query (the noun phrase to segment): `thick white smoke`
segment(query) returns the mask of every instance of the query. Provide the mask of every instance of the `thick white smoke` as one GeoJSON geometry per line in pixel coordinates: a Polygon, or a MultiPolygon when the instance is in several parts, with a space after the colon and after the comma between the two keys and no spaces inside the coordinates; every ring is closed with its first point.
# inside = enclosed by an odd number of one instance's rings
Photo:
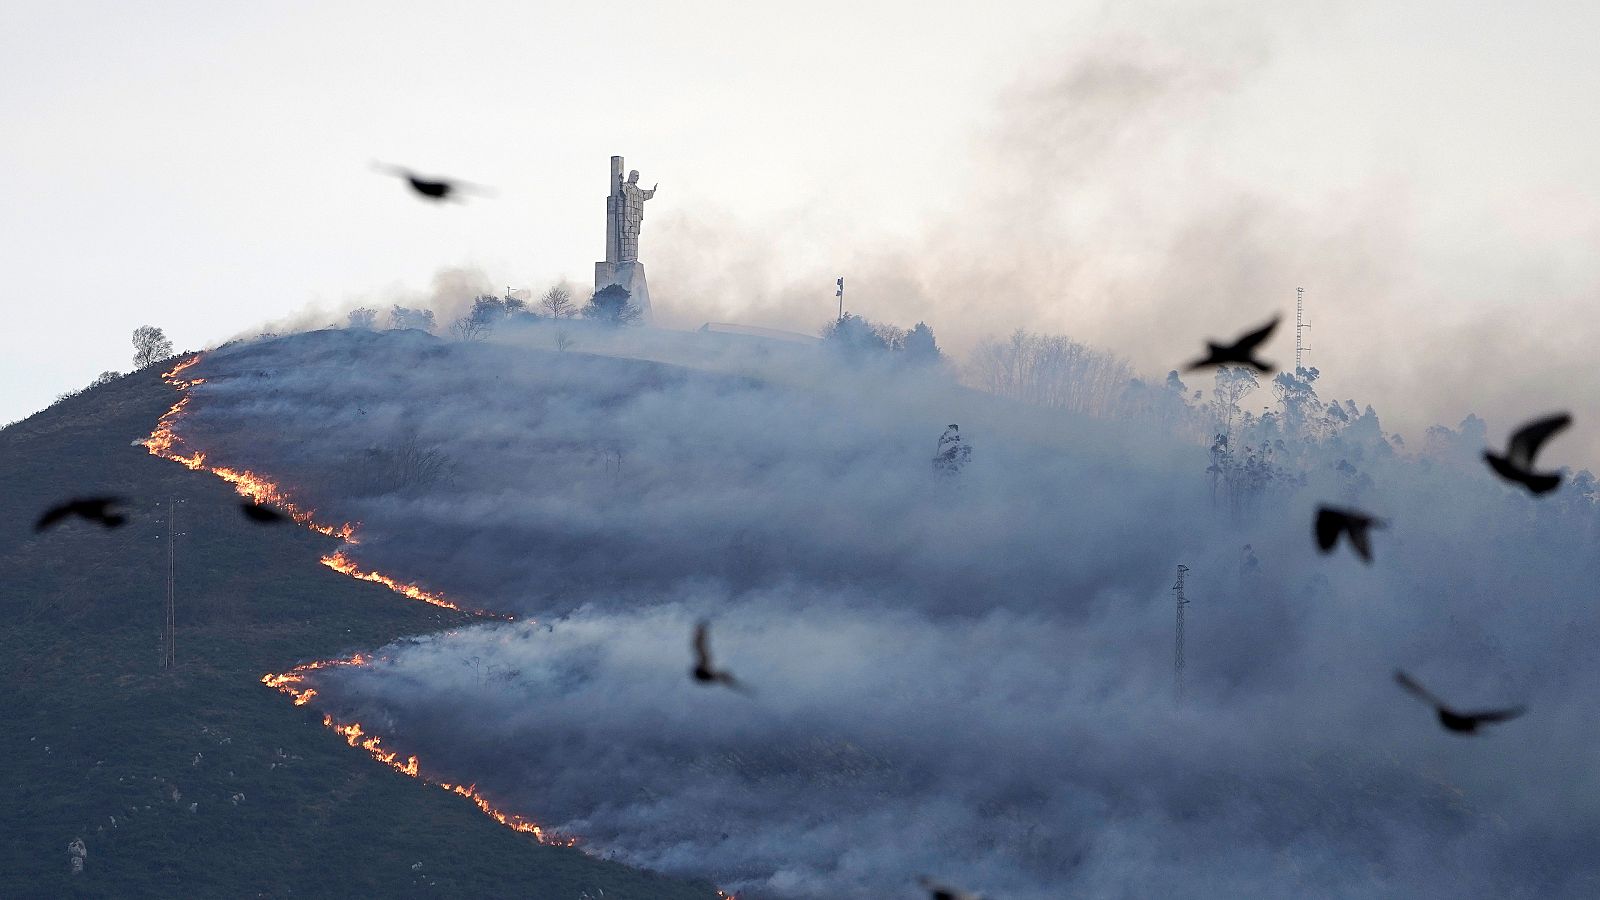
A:
{"type": "Polygon", "coordinates": [[[1596,891],[1600,795],[1585,763],[1600,734],[1595,722],[1595,505],[1574,484],[1538,502],[1499,483],[1474,458],[1473,435],[1438,432],[1427,451],[1396,452],[1371,419],[1315,443],[1281,435],[1277,459],[1294,462],[1238,507],[1214,496],[1207,447],[1174,437],[1153,420],[1104,421],[1013,404],[963,389],[938,372],[852,364],[814,348],[747,347],[714,335],[578,335],[578,349],[553,353],[539,327],[486,344],[446,343],[414,333],[318,332],[213,353],[180,433],[220,463],[272,472],[330,518],[361,520],[358,562],[486,606],[537,618],[402,641],[376,666],[317,675],[318,700],[515,811],[585,836],[596,850],[667,871],[700,873],[759,897],[903,897],[923,871],[998,896],[1586,896],[1596,891]],[[1528,703],[1530,715],[1476,740],[1449,736],[1390,680],[1399,665],[1462,706],[1528,703]],[[1388,519],[1373,565],[1315,552],[1309,526],[1318,502],[1354,503],[1388,519]],[[755,689],[752,698],[690,682],[689,634],[695,620],[709,617],[716,658],[755,689]],[[1188,564],[1187,704],[1173,705],[1173,580],[1177,564],[1188,564]],[[974,447],[972,462],[953,478],[934,472],[935,441],[953,421],[974,447]]]}

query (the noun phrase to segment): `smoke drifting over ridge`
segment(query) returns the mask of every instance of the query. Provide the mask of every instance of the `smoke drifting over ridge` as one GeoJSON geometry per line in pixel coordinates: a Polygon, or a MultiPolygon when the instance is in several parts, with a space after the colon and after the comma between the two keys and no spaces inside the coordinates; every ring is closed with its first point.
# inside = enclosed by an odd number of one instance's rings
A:
{"type": "Polygon", "coordinates": [[[362,521],[356,559],[487,605],[541,618],[401,642],[377,666],[316,674],[319,704],[377,726],[389,743],[447,767],[503,806],[588,838],[596,850],[663,869],[707,874],[757,897],[899,896],[925,870],[1004,898],[1088,895],[1587,896],[1600,878],[1592,850],[1600,804],[1585,761],[1600,734],[1589,711],[1600,668],[1593,656],[1596,507],[1572,486],[1535,503],[1485,474],[1469,434],[1425,457],[1396,456],[1378,436],[1355,433],[1305,451],[1306,484],[1272,490],[1238,521],[1212,508],[1206,453],[1141,420],[1114,423],[1018,406],[960,389],[936,374],[846,366],[802,348],[749,348],[711,335],[633,334],[583,347],[691,366],[534,349],[537,328],[486,344],[447,344],[413,333],[320,332],[206,356],[181,435],[219,460],[272,472],[331,516],[362,521]],[[1527,702],[1531,715],[1483,740],[1450,738],[1388,679],[1399,664],[1462,705],[1527,702]],[[1388,518],[1372,567],[1317,555],[1309,534],[1312,508],[1338,498],[1388,518]],[[758,691],[755,701],[689,683],[691,622],[712,617],[717,658],[758,691]],[[1189,705],[1171,706],[1172,574],[1189,564],[1189,705]],[[952,420],[975,445],[974,461],[954,480],[933,474],[934,439],[952,420]],[[406,446],[449,459],[449,477],[408,480],[394,453],[406,446]],[[1262,560],[1258,575],[1240,571],[1243,543],[1262,560]]]}
{"type": "MultiPolygon", "coordinates": [[[[786,215],[757,222],[735,211],[680,209],[653,222],[651,265],[661,321],[684,326],[731,319],[811,331],[828,310],[834,276],[847,275],[846,307],[876,320],[932,323],[944,344],[962,355],[983,338],[1019,327],[1061,334],[1125,355],[1146,375],[1159,375],[1200,336],[1218,334],[1293,308],[1296,286],[1307,291],[1309,364],[1321,367],[1326,391],[1375,401],[1406,436],[1473,411],[1500,419],[1577,403],[1593,389],[1588,312],[1600,290],[1600,267],[1591,251],[1600,223],[1593,172],[1559,170],[1530,130],[1492,132],[1512,84],[1530,75],[1492,56],[1478,59],[1502,93],[1434,97],[1426,54],[1387,60],[1394,70],[1383,76],[1353,46],[1384,59],[1370,34],[1395,28],[1389,9],[1350,3],[1313,11],[1233,5],[1183,14],[1138,4],[1062,41],[1052,57],[1029,65],[976,129],[966,164],[931,183],[906,183],[908,218],[887,235],[851,225],[826,193],[786,215]]],[[[1550,108],[1552,123],[1587,105],[1566,79],[1544,82],[1524,109],[1550,108]]],[[[1600,459],[1600,424],[1580,422],[1575,437],[1586,461],[1600,459]]],[[[1293,334],[1276,341],[1277,359],[1288,360],[1293,334]]],[[[1442,8],[1431,25],[1459,27],[1442,8]]],[[[892,158],[881,177],[900,181],[892,158]]]]}
{"type": "MultiPolygon", "coordinates": [[[[1090,12],[1015,61],[1016,76],[984,110],[949,109],[968,120],[965,150],[889,143],[841,171],[837,162],[771,187],[738,170],[746,189],[730,203],[674,193],[680,172],[660,172],[669,192],[653,202],[643,242],[659,321],[678,328],[729,320],[813,333],[831,316],[833,278],[847,276],[846,306],[877,321],[928,322],[959,357],[984,338],[1020,327],[1062,334],[1128,357],[1144,375],[1158,377],[1202,336],[1226,333],[1291,309],[1297,285],[1307,289],[1310,363],[1322,368],[1324,393],[1367,399],[1386,411],[1390,427],[1415,440],[1430,423],[1459,421],[1470,410],[1504,422],[1544,409],[1576,406],[1593,389],[1588,311],[1600,288],[1593,247],[1600,228],[1591,127],[1570,112],[1595,106],[1593,82],[1527,64],[1520,55],[1567,59],[1574,51],[1553,38],[1585,32],[1590,13],[1546,10],[1538,17],[1452,6],[1343,3],[1304,9],[1254,3],[1184,5],[1134,3],[1090,12]],[[1392,39],[1409,30],[1420,46],[1392,39]]],[[[590,256],[537,261],[538,275],[501,263],[446,290],[377,290],[349,299],[379,308],[427,303],[448,323],[476,293],[543,285],[574,274],[585,288],[590,256]]],[[[1580,418],[1570,439],[1586,465],[1600,461],[1600,420],[1580,418]]],[[[564,227],[601,234],[599,198],[560,217],[564,227]]],[[[1294,337],[1285,328],[1272,351],[1286,362],[1294,337]]]]}

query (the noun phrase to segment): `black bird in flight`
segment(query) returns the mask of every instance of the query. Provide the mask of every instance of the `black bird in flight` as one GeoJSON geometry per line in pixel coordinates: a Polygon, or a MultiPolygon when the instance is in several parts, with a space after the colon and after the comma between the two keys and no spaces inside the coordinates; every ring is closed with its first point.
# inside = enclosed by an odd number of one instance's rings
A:
{"type": "Polygon", "coordinates": [[[242,514],[251,521],[258,524],[276,524],[289,520],[283,514],[269,507],[246,500],[241,502],[239,507],[242,514]]]}
{"type": "Polygon", "coordinates": [[[424,198],[434,201],[442,201],[450,199],[457,194],[468,193],[487,194],[488,190],[467,183],[443,178],[428,178],[403,167],[388,164],[374,163],[373,166],[376,170],[397,176],[405,180],[416,193],[424,198]]]}
{"type": "Polygon", "coordinates": [[[1436,709],[1440,723],[1447,730],[1462,734],[1476,734],[1480,725],[1498,723],[1513,719],[1525,713],[1524,707],[1515,707],[1506,709],[1469,712],[1458,712],[1451,709],[1404,672],[1397,669],[1395,675],[1396,681],[1405,689],[1436,709]]]}
{"type": "Polygon", "coordinates": [[[709,650],[709,623],[702,621],[696,627],[692,645],[696,661],[692,671],[692,676],[696,682],[707,685],[720,683],[732,689],[744,692],[749,692],[729,671],[714,669],[709,650]]]}
{"type": "Polygon", "coordinates": [[[931,900],[982,900],[982,896],[939,883],[926,876],[922,876],[918,878],[919,885],[928,890],[931,900]]]}
{"type": "Polygon", "coordinates": [[[1555,473],[1537,473],[1532,470],[1535,457],[1544,443],[1557,433],[1570,425],[1572,417],[1564,412],[1527,423],[1511,436],[1509,448],[1504,456],[1485,450],[1484,457],[1493,470],[1507,480],[1521,484],[1536,496],[1553,490],[1559,486],[1562,477],[1555,473]]]}
{"type": "Polygon", "coordinates": [[[1330,553],[1337,543],[1341,532],[1348,535],[1350,545],[1365,562],[1370,563],[1372,558],[1370,538],[1370,528],[1383,527],[1387,524],[1382,520],[1354,510],[1320,506],[1315,519],[1315,537],[1320,550],[1325,554],[1330,553]]]}
{"type": "Polygon", "coordinates": [[[96,522],[107,528],[115,528],[125,524],[127,520],[124,515],[111,511],[109,507],[123,502],[121,497],[99,497],[77,498],[49,509],[40,516],[35,525],[35,532],[42,532],[70,517],[77,516],[89,521],[96,522]]]}
{"type": "Polygon", "coordinates": [[[1257,330],[1244,335],[1230,345],[1222,345],[1207,341],[1208,355],[1188,365],[1190,371],[1201,368],[1228,365],[1240,365],[1252,367],[1265,374],[1273,373],[1274,367],[1270,364],[1259,360],[1253,356],[1258,346],[1265,342],[1280,321],[1281,316],[1275,316],[1271,321],[1257,330]]]}

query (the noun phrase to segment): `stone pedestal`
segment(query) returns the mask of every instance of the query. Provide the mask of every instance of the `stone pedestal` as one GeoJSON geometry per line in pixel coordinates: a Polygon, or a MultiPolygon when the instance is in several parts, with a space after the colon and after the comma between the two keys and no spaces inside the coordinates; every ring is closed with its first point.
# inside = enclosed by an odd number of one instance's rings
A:
{"type": "Polygon", "coordinates": [[[653,314],[644,268],[637,258],[637,240],[643,212],[643,203],[654,195],[654,189],[644,190],[633,184],[639,173],[633,171],[625,182],[623,178],[623,156],[612,156],[610,162],[609,192],[606,202],[606,260],[595,263],[595,292],[616,284],[629,291],[629,302],[639,309],[643,324],[653,324],[653,314]]]}
{"type": "Polygon", "coordinates": [[[629,302],[640,310],[643,324],[653,324],[653,317],[644,266],[639,261],[612,262],[600,261],[595,263],[595,292],[611,285],[619,285],[630,292],[629,302]]]}

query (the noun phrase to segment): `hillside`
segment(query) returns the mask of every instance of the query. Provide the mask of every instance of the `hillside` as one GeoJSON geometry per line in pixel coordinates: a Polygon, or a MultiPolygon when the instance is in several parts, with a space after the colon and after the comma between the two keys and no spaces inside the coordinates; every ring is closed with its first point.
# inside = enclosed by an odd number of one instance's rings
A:
{"type": "Polygon", "coordinates": [[[216,479],[153,457],[129,442],[146,435],[175,397],[153,368],[86,392],[0,431],[0,569],[6,576],[0,649],[0,752],[10,761],[0,791],[0,897],[119,896],[515,895],[560,898],[706,898],[716,895],[710,884],[670,880],[565,848],[542,846],[491,821],[466,801],[376,764],[319,724],[319,715],[260,685],[261,674],[470,622],[468,616],[401,599],[387,589],[340,576],[316,562],[334,541],[294,526],[256,526],[240,515],[233,490],[216,479]],[[66,497],[99,493],[128,496],[131,522],[112,532],[73,521],[41,536],[31,532],[37,512],[66,497]],[[177,497],[177,667],[165,674],[157,666],[166,566],[165,524],[157,500],[177,497]],[[82,837],[89,853],[83,875],[69,875],[68,841],[82,837]]]}
{"type": "Polygon", "coordinates": [[[353,563],[519,617],[382,645],[364,640],[317,656],[377,649],[378,661],[310,673],[311,708],[417,754],[438,777],[469,780],[504,809],[581,834],[616,859],[762,897],[824,899],[908,896],[919,873],[1010,900],[1087,896],[1595,896],[1595,863],[1580,853],[1598,820],[1571,779],[1595,739],[1592,706],[1596,507],[1579,483],[1539,500],[1510,490],[1483,467],[1477,438],[1443,429],[1425,453],[1404,451],[1353,403],[1299,399],[1294,421],[1193,404],[1187,387],[1108,419],[1016,403],[960,390],[938,371],[911,371],[819,351],[784,357],[702,336],[637,330],[561,352],[534,328],[467,343],[407,333],[334,329],[243,343],[205,355],[175,435],[212,465],[269,472],[330,522],[361,522],[353,563]],[[1527,705],[1530,715],[1471,742],[1449,734],[1393,681],[1397,667],[1473,706],[1527,705]],[[1320,504],[1365,508],[1393,523],[1374,541],[1374,561],[1320,552],[1309,527],[1320,504]],[[713,653],[754,695],[704,688],[687,677],[690,636],[701,619],[714,623],[713,653]],[[973,452],[956,473],[930,463],[953,422],[973,452]],[[1181,436],[1221,415],[1233,422],[1232,454],[1181,436]],[[1175,663],[1175,572],[1187,571],[1181,703],[1175,663]]]}

